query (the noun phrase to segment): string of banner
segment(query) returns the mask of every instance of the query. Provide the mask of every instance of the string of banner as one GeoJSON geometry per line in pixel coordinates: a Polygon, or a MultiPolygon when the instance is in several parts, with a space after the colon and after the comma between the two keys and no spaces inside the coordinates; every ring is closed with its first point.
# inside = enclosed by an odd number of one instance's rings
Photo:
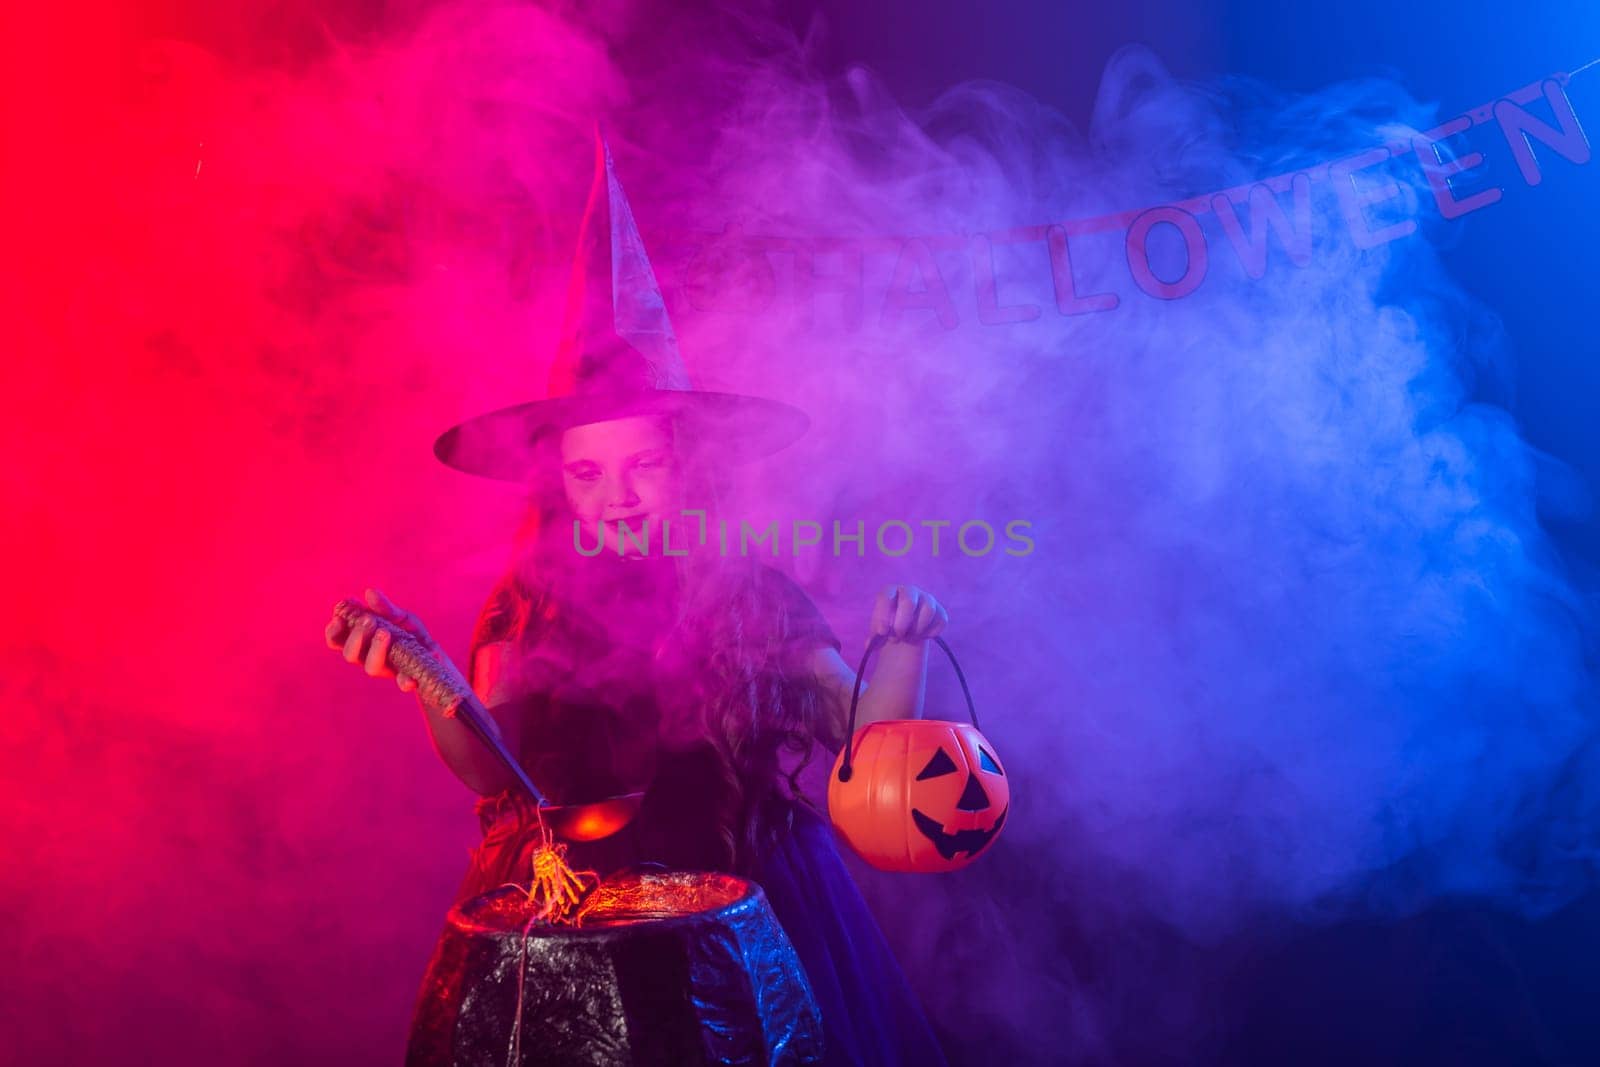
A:
{"type": "Polygon", "coordinates": [[[977,321],[988,326],[1038,320],[1044,312],[1038,303],[1004,301],[997,278],[995,249],[1002,246],[1043,245],[1057,313],[1070,316],[1115,311],[1124,299],[1115,291],[1085,291],[1072,265],[1073,242],[1094,234],[1122,232],[1129,274],[1138,290],[1155,300],[1178,300],[1201,289],[1213,256],[1199,219],[1211,212],[1249,278],[1263,278],[1268,264],[1268,235],[1273,233],[1292,264],[1305,267],[1312,259],[1311,184],[1328,181],[1353,245],[1368,250],[1415,233],[1415,218],[1374,221],[1402,192],[1379,168],[1414,153],[1441,217],[1452,221],[1500,201],[1505,190],[1495,185],[1465,194],[1452,183],[1485,163],[1481,150],[1456,151],[1447,142],[1477,125],[1497,125],[1523,182],[1534,187],[1543,180],[1535,142],[1574,165],[1588,163],[1592,151],[1565,89],[1574,76],[1599,64],[1598,58],[1570,72],[1556,72],[1471,109],[1431,129],[1347,156],[1198,196],[1144,208],[977,234],[893,237],[751,235],[732,225],[719,234],[668,234],[668,243],[684,250],[687,264],[668,297],[704,312],[758,313],[787,298],[801,317],[816,322],[831,297],[838,326],[857,330],[868,312],[868,256],[895,257],[876,312],[885,326],[917,312],[947,330],[959,327],[961,314],[937,253],[968,256],[977,321]],[[1182,244],[1181,272],[1152,266],[1152,242],[1167,227],[1182,244]],[[1526,106],[1541,101],[1549,109],[1549,121],[1530,112],[1526,106]]]}

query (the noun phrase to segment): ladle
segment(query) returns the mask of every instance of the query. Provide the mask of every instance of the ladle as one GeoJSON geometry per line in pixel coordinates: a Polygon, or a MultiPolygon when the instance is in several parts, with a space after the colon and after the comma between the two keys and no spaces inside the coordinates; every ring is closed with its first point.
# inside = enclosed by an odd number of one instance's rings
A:
{"type": "Polygon", "coordinates": [[[347,599],[336,603],[334,612],[354,627],[366,615],[391,636],[387,662],[393,670],[416,678],[419,698],[448,717],[458,718],[499,759],[531,800],[538,806],[545,823],[556,837],[573,842],[596,840],[620,831],[636,818],[644,795],[643,791],[617,795],[585,804],[551,805],[503,743],[489,713],[459,671],[445,658],[429,651],[416,636],[360,604],[347,599]]]}

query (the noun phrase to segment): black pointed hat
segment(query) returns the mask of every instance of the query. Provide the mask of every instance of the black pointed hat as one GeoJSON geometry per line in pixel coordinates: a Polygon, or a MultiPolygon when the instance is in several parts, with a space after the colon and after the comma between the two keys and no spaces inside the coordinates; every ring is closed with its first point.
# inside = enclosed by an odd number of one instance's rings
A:
{"type": "Polygon", "coordinates": [[[728,462],[746,461],[779,450],[803,435],[810,422],[805,414],[790,405],[767,399],[691,388],[662,297],[622,189],[614,173],[610,152],[597,126],[595,134],[595,172],[581,225],[561,339],[550,373],[547,397],[480,414],[442,433],[434,444],[435,455],[448,466],[476,475],[516,482],[525,480],[537,441],[544,435],[571,426],[629,416],[665,413],[677,414],[679,430],[709,444],[728,462]]]}

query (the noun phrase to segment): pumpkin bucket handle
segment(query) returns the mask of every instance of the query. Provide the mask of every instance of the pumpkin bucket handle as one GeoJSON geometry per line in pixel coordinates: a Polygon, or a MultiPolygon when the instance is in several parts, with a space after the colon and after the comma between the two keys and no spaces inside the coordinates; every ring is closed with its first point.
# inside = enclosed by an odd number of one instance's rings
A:
{"type": "MultiPolygon", "coordinates": [[[[883,634],[873,635],[864,652],[857,671],[849,715],[849,725],[846,737],[844,758],[838,772],[839,781],[848,783],[853,773],[852,762],[858,703],[866,666],[872,654],[888,640],[883,634]]],[[[974,728],[978,728],[975,706],[967,681],[949,645],[942,637],[935,636],[931,639],[945,652],[953,667],[965,697],[970,717],[974,728]]]]}

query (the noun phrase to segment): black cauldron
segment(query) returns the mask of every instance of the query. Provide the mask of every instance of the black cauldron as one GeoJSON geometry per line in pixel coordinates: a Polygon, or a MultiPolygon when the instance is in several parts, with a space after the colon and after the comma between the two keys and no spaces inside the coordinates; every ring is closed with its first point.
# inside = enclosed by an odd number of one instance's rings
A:
{"type": "Polygon", "coordinates": [[[586,903],[581,926],[530,924],[526,894],[512,886],[466,901],[451,911],[423,982],[411,1029],[406,1064],[498,1067],[544,1065],[787,1065],[819,1062],[822,1050],[821,1016],[798,957],[758,885],[730,875],[706,872],[626,871],[605,879],[586,903]]]}

